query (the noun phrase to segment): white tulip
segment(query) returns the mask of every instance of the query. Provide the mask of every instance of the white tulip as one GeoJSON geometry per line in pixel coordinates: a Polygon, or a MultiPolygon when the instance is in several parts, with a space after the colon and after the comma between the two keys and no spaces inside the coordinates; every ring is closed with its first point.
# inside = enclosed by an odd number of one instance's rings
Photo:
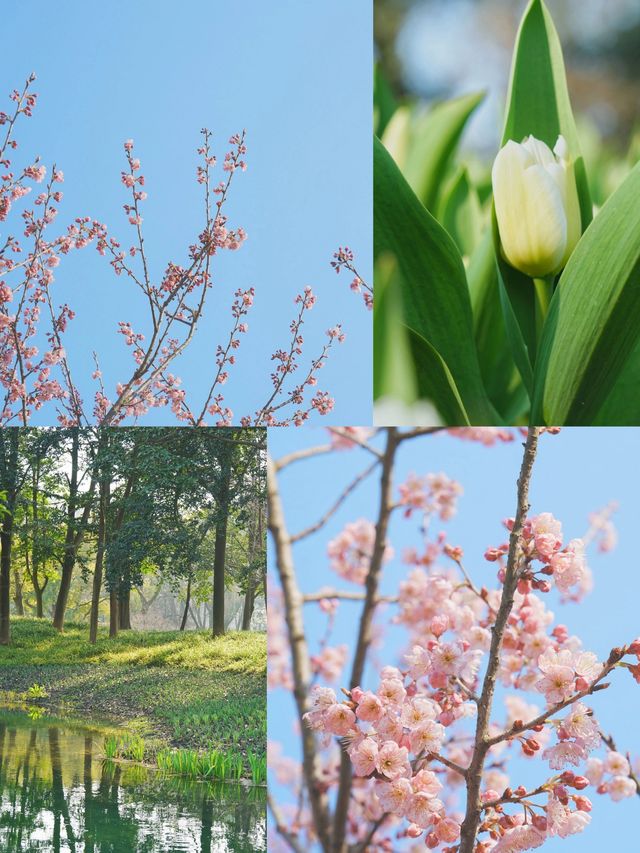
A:
{"type": "Polygon", "coordinates": [[[495,208],[503,255],[513,267],[534,278],[542,278],[556,273],[563,268],[578,242],[581,232],[581,218],[573,165],[565,138],[559,136],[553,151],[542,141],[530,135],[520,144],[510,140],[497,154],[492,170],[492,179],[495,208]]]}

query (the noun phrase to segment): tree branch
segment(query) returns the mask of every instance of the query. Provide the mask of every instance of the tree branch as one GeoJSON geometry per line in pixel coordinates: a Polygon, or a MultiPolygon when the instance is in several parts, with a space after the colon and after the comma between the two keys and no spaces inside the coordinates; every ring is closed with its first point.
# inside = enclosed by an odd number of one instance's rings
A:
{"type": "Polygon", "coordinates": [[[517,506],[514,524],[511,531],[508,557],[501,601],[492,631],[489,659],[478,706],[474,751],[467,773],[467,800],[465,817],[461,829],[461,840],[459,853],[473,853],[481,815],[480,789],[485,759],[490,746],[488,735],[489,725],[504,633],[513,605],[519,577],[522,556],[521,543],[523,525],[529,509],[529,486],[538,443],[539,428],[531,427],[528,431],[520,473],[517,483],[517,506]]]}
{"type": "MultiPolygon", "coordinates": [[[[374,546],[369,570],[366,581],[365,601],[361,616],[350,681],[350,689],[361,684],[367,653],[371,642],[374,611],[377,605],[377,596],[387,538],[388,525],[393,506],[393,471],[398,442],[398,432],[394,427],[387,430],[387,440],[382,462],[382,466],[379,507],[374,546]]],[[[346,827],[352,783],[352,768],[350,758],[344,750],[341,756],[340,778],[333,825],[333,853],[343,853],[345,846],[346,827]]]]}
{"type": "Polygon", "coordinates": [[[268,526],[274,542],[276,553],[276,564],[283,592],[284,608],[292,659],[292,673],[294,681],[294,696],[301,730],[303,759],[303,775],[307,789],[315,826],[322,849],[328,853],[330,849],[330,827],[327,797],[319,786],[320,770],[314,734],[303,718],[307,710],[307,698],[312,679],[312,674],[302,615],[302,597],[296,579],[290,536],[287,531],[282,504],[279,492],[275,465],[269,456],[267,460],[268,482],[268,526]]]}

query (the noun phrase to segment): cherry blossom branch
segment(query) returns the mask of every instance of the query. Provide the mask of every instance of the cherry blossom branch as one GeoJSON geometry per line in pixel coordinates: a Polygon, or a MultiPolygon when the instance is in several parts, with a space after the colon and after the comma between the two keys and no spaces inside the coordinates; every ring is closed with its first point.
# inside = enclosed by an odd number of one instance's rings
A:
{"type": "Polygon", "coordinates": [[[366,307],[370,310],[373,308],[373,289],[369,286],[358,272],[354,264],[354,253],[347,247],[340,247],[333,255],[334,260],[331,261],[331,265],[338,275],[343,268],[352,273],[354,277],[350,285],[350,289],[354,292],[358,293],[362,292],[364,302],[366,307]]]}
{"type": "Polygon", "coordinates": [[[286,824],[285,819],[270,793],[271,792],[267,792],[267,803],[275,822],[277,831],[282,838],[286,840],[292,850],[296,853],[305,853],[305,849],[298,841],[294,833],[289,830],[286,824]]]}
{"type": "Polygon", "coordinates": [[[521,540],[524,522],[529,509],[529,487],[538,444],[539,428],[531,427],[528,431],[520,473],[517,484],[517,505],[515,518],[510,537],[508,558],[500,605],[492,630],[489,658],[478,705],[474,751],[466,775],[467,800],[465,817],[461,827],[460,844],[460,853],[473,853],[481,817],[481,807],[480,790],[485,760],[490,747],[488,731],[504,633],[514,602],[514,598],[518,582],[522,555],[521,540]]]}
{"type": "Polygon", "coordinates": [[[348,498],[362,482],[370,476],[380,463],[377,459],[356,476],[342,492],[337,499],[318,521],[298,533],[291,536],[291,542],[294,543],[313,534],[322,528],[340,508],[348,498]]]}
{"type": "Polygon", "coordinates": [[[556,703],[546,710],[527,722],[516,721],[511,728],[492,737],[487,737],[484,741],[491,747],[526,731],[531,730],[546,723],[553,716],[581,699],[598,691],[608,688],[609,684],[600,683],[617,665],[623,653],[618,649],[614,649],[607,663],[598,677],[584,689],[573,694],[568,698],[556,703]]]}
{"type": "MultiPolygon", "coordinates": [[[[340,591],[330,589],[323,590],[313,593],[304,594],[303,599],[304,603],[315,603],[321,601],[327,600],[364,601],[367,593],[346,591],[340,591]]],[[[398,597],[396,596],[377,596],[376,603],[398,603],[398,597]]]]}
{"type": "MultiPolygon", "coordinates": [[[[383,453],[375,448],[366,440],[353,432],[346,433],[345,428],[333,427],[329,427],[329,432],[336,436],[343,438],[348,438],[349,442],[357,445],[371,454],[381,461],[383,458],[383,453]]],[[[378,431],[374,430],[372,435],[376,435],[378,431]]]]}
{"type": "MultiPolygon", "coordinates": [[[[365,601],[361,615],[349,684],[351,689],[359,685],[362,680],[367,652],[371,643],[373,619],[387,541],[387,533],[393,505],[393,475],[395,459],[398,446],[398,431],[391,427],[387,432],[387,439],[382,464],[379,505],[374,544],[371,560],[365,583],[365,601]]],[[[342,853],[345,843],[346,823],[352,784],[352,765],[348,755],[344,750],[341,755],[340,776],[333,825],[333,843],[332,850],[336,853],[342,853]]]]}
{"type": "Polygon", "coordinates": [[[268,484],[268,526],[274,542],[276,555],[276,565],[283,593],[286,623],[292,663],[293,690],[301,731],[303,762],[303,772],[315,827],[322,850],[329,852],[331,834],[328,803],[326,795],[319,785],[320,767],[317,754],[314,734],[304,721],[303,717],[307,710],[307,701],[312,675],[302,613],[302,597],[296,580],[291,541],[287,529],[279,491],[276,470],[272,460],[269,456],[267,462],[268,484]]]}
{"type": "MultiPolygon", "coordinates": [[[[640,780],[634,771],[631,762],[631,755],[627,752],[626,756],[629,763],[629,771],[628,776],[634,783],[636,787],[636,792],[639,797],[640,795],[640,780]]],[[[611,735],[606,735],[600,730],[600,737],[607,747],[612,752],[617,752],[619,751],[613,738],[611,735]]]]}

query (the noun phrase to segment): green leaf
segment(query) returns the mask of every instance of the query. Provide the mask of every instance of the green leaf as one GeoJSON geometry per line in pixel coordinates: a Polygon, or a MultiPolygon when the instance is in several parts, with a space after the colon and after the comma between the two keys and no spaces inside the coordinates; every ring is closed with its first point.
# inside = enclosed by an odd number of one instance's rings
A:
{"type": "MultiPolygon", "coordinates": [[[[500,301],[505,324],[507,338],[513,358],[526,388],[531,396],[533,388],[533,371],[531,363],[530,348],[525,339],[513,305],[520,301],[517,289],[511,289],[515,300],[511,299],[499,268],[497,274],[500,301]]],[[[532,290],[531,282],[529,280],[527,289],[532,290]]],[[[526,293],[523,288],[520,293],[526,293]]]]}
{"type": "Polygon", "coordinates": [[[463,256],[470,256],[480,239],[482,228],[482,211],[477,193],[470,181],[466,167],[462,166],[457,170],[450,184],[442,195],[438,212],[438,219],[454,240],[463,256]]]}
{"type": "Polygon", "coordinates": [[[402,298],[396,259],[390,255],[384,255],[377,259],[375,271],[374,353],[374,399],[381,397],[392,397],[405,403],[413,403],[418,397],[418,389],[408,332],[402,321],[402,298]]]}
{"type": "Polygon", "coordinates": [[[435,348],[423,337],[412,329],[406,327],[413,352],[420,398],[432,399],[446,424],[454,426],[467,426],[471,424],[454,379],[445,361],[435,348]]]}
{"type": "Polygon", "coordinates": [[[632,352],[611,392],[599,410],[594,420],[594,426],[637,426],[640,422],[640,395],[638,391],[640,387],[640,342],[632,352]]]}
{"type": "Polygon", "coordinates": [[[374,129],[377,136],[381,137],[387,125],[394,113],[397,107],[397,103],[391,88],[378,63],[374,70],[374,129]]]}
{"type": "Polygon", "coordinates": [[[403,172],[409,184],[428,210],[435,212],[440,191],[447,172],[447,168],[468,120],[484,97],[484,93],[477,93],[442,102],[416,120],[412,130],[411,145],[406,165],[403,172]]]}
{"type": "Polygon", "coordinates": [[[487,227],[471,257],[467,270],[467,276],[473,313],[474,333],[480,364],[481,372],[488,395],[506,423],[512,423],[511,419],[506,418],[506,411],[513,411],[516,396],[520,401],[522,394],[519,389],[520,379],[507,341],[498,285],[498,278],[491,229],[487,227]]]}
{"type": "Polygon", "coordinates": [[[477,354],[474,343],[471,307],[463,263],[457,248],[448,234],[420,203],[405,180],[391,157],[379,140],[374,139],[374,250],[376,257],[388,252],[395,256],[401,278],[403,310],[406,325],[430,344],[446,364],[472,423],[485,425],[497,422],[498,417],[488,398],[482,382],[477,354]]]}
{"type": "Polygon", "coordinates": [[[590,425],[609,396],[640,336],[640,164],[638,164],[619,188],[609,199],[580,240],[558,283],[544,328],[535,372],[532,423],[590,425]]]}
{"type": "Polygon", "coordinates": [[[583,232],[592,219],[592,208],[584,163],[580,150],[577,131],[571,108],[560,41],[551,16],[542,0],[530,0],[519,29],[514,52],[508,98],[508,108],[502,140],[502,146],[510,139],[521,143],[524,137],[531,134],[553,148],[560,133],[564,136],[575,164],[576,180],[580,202],[583,232]]]}

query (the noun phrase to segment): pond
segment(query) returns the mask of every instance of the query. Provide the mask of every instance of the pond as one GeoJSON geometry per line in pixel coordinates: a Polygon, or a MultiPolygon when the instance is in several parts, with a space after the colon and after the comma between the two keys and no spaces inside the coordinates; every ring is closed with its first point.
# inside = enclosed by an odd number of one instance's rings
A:
{"type": "Polygon", "coordinates": [[[0,709],[0,849],[5,853],[24,851],[47,851],[51,853],[214,853],[249,853],[266,850],[265,789],[225,784],[205,784],[162,775],[143,766],[106,761],[103,756],[104,730],[52,718],[31,719],[27,712],[0,709]]]}

